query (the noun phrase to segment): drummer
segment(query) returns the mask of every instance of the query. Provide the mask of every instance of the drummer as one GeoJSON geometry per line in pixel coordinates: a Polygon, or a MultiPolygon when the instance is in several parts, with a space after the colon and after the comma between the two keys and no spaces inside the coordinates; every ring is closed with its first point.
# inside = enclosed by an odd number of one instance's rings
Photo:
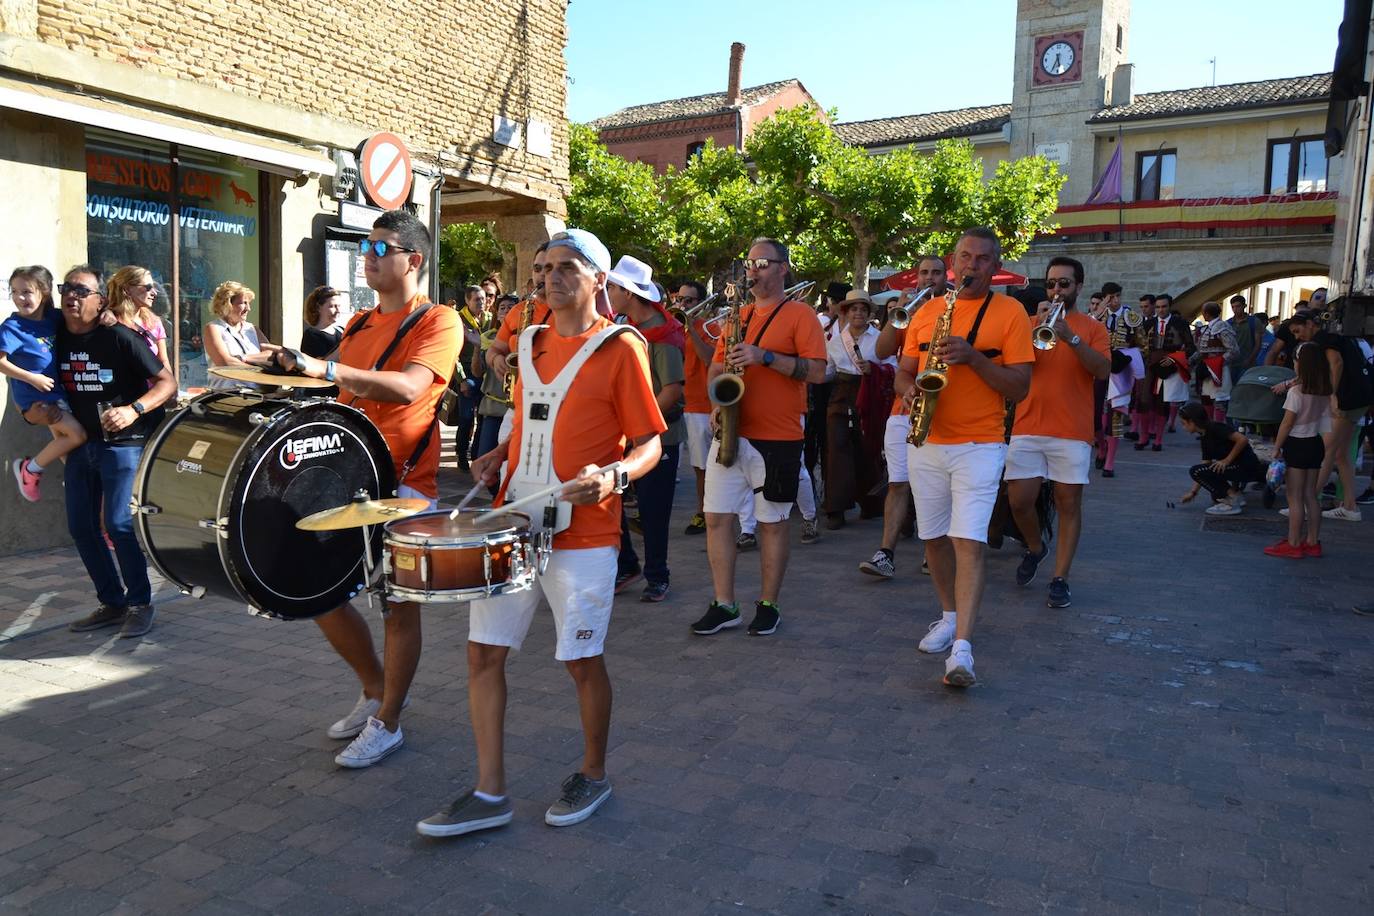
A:
{"type": "Polygon", "coordinates": [[[646,343],[633,327],[614,325],[596,311],[611,265],[608,250],[593,234],[576,229],[556,234],[548,245],[544,274],[546,300],[552,310],[551,328],[530,328],[512,342],[530,341],[521,357],[534,372],[521,370],[511,437],[472,463],[473,476],[495,484],[503,458],[510,466],[498,498],[534,494],[566,480],[556,512],[543,512],[544,503],[530,507],[535,524],[555,513],[551,556],[531,589],[471,602],[467,689],[477,754],[477,784],[416,827],[425,836],[451,836],[506,825],[514,814],[504,768],[505,665],[511,649],[519,649],[542,599],[549,600],[556,637],[555,657],[564,663],[576,687],[585,750],[580,766],[565,779],[544,821],[558,827],[579,823],[591,815],[612,793],[605,766],[613,694],[602,654],[612,608],[620,530],[620,495],[627,483],[656,467],[661,455],[659,436],[666,428],[651,385],[646,343]],[[624,457],[619,473],[595,473],[624,457]],[[541,391],[537,402],[528,387],[532,374],[541,391]]]}
{"type": "MultiPolygon", "coordinates": [[[[339,385],[341,403],[361,409],[383,434],[396,467],[399,497],[422,497],[436,507],[440,438],[436,429],[435,409],[445,390],[458,354],[459,320],[454,310],[432,306],[419,288],[420,272],[431,256],[432,240],[424,223],[406,211],[392,210],[379,216],[362,248],[367,285],[379,294],[377,308],[353,316],[336,351],[324,360],[282,351],[282,365],[339,385]],[[399,342],[381,367],[376,364],[393,341],[399,342]],[[407,324],[408,317],[423,310],[419,318],[407,324]]],[[[354,669],[363,691],[352,710],[328,729],[329,738],[354,740],[334,759],[341,767],[371,767],[403,745],[400,715],[417,667],[421,646],[420,610],[416,603],[388,601],[385,606],[385,665],[378,659],[367,622],[350,603],[315,619],[334,649],[354,669]]]]}

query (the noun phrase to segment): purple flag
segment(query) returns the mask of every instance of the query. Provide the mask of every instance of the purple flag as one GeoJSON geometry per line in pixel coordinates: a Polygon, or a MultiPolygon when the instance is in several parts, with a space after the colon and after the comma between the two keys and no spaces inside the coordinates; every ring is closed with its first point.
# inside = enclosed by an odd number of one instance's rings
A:
{"type": "Polygon", "coordinates": [[[1120,141],[1118,143],[1112,157],[1096,183],[1086,202],[1087,205],[1121,202],[1122,198],[1122,155],[1120,141]]]}

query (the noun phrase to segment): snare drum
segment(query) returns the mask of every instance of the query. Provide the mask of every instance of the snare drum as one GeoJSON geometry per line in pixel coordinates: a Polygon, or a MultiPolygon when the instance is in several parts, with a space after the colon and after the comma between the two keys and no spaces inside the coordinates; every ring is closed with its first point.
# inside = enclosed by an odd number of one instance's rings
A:
{"type": "MultiPolygon", "coordinates": [[[[372,499],[393,496],[396,483],[393,463],[382,435],[362,412],[327,399],[287,399],[241,391],[204,393],[165,420],[145,448],[133,487],[134,528],[152,565],[172,584],[197,598],[207,594],[244,601],[264,615],[290,619],[314,617],[338,607],[365,586],[363,534],[360,530],[301,531],[294,524],[307,515],[347,503],[361,489],[372,499]]],[[[374,554],[380,544],[380,529],[372,529],[374,554]]]]}
{"type": "Polygon", "coordinates": [[[460,602],[527,590],[532,587],[540,552],[531,533],[529,515],[514,512],[479,520],[476,512],[465,512],[451,520],[449,510],[436,510],[389,522],[384,526],[383,568],[386,576],[388,596],[394,600],[420,602],[460,602]]]}

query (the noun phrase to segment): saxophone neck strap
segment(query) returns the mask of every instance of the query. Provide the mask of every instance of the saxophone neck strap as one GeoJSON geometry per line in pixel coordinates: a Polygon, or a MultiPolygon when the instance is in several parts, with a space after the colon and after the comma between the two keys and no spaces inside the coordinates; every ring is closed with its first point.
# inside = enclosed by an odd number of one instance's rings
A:
{"type": "MultiPolygon", "coordinates": [[[[994,293],[990,290],[983,301],[967,336],[967,340],[971,348],[974,346],[979,329],[983,321],[994,293]]],[[[985,357],[994,358],[1002,354],[1000,349],[993,348],[980,351],[985,357]]],[[[918,351],[923,352],[929,352],[930,341],[918,344],[918,351]]]]}
{"type": "MultiPolygon", "coordinates": [[[[787,303],[787,301],[778,303],[773,309],[765,320],[757,335],[752,342],[752,346],[760,346],[760,341],[775,318],[787,303]]],[[[750,313],[749,319],[746,321],[744,329],[741,335],[742,339],[747,339],[749,329],[757,312],[757,307],[754,307],[750,313]]]]}

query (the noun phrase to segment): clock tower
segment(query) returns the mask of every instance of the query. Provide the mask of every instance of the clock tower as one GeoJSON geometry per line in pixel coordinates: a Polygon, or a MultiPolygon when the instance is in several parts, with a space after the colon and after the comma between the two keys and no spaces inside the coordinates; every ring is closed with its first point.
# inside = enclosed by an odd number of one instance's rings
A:
{"type": "Polygon", "coordinates": [[[1041,154],[1056,161],[1069,179],[1059,197],[1062,205],[1082,204],[1090,191],[1098,169],[1092,137],[1084,122],[1110,103],[1114,72],[1127,59],[1129,32],[1130,0],[1018,0],[1013,101],[1010,126],[1013,157],[1041,154]]]}

